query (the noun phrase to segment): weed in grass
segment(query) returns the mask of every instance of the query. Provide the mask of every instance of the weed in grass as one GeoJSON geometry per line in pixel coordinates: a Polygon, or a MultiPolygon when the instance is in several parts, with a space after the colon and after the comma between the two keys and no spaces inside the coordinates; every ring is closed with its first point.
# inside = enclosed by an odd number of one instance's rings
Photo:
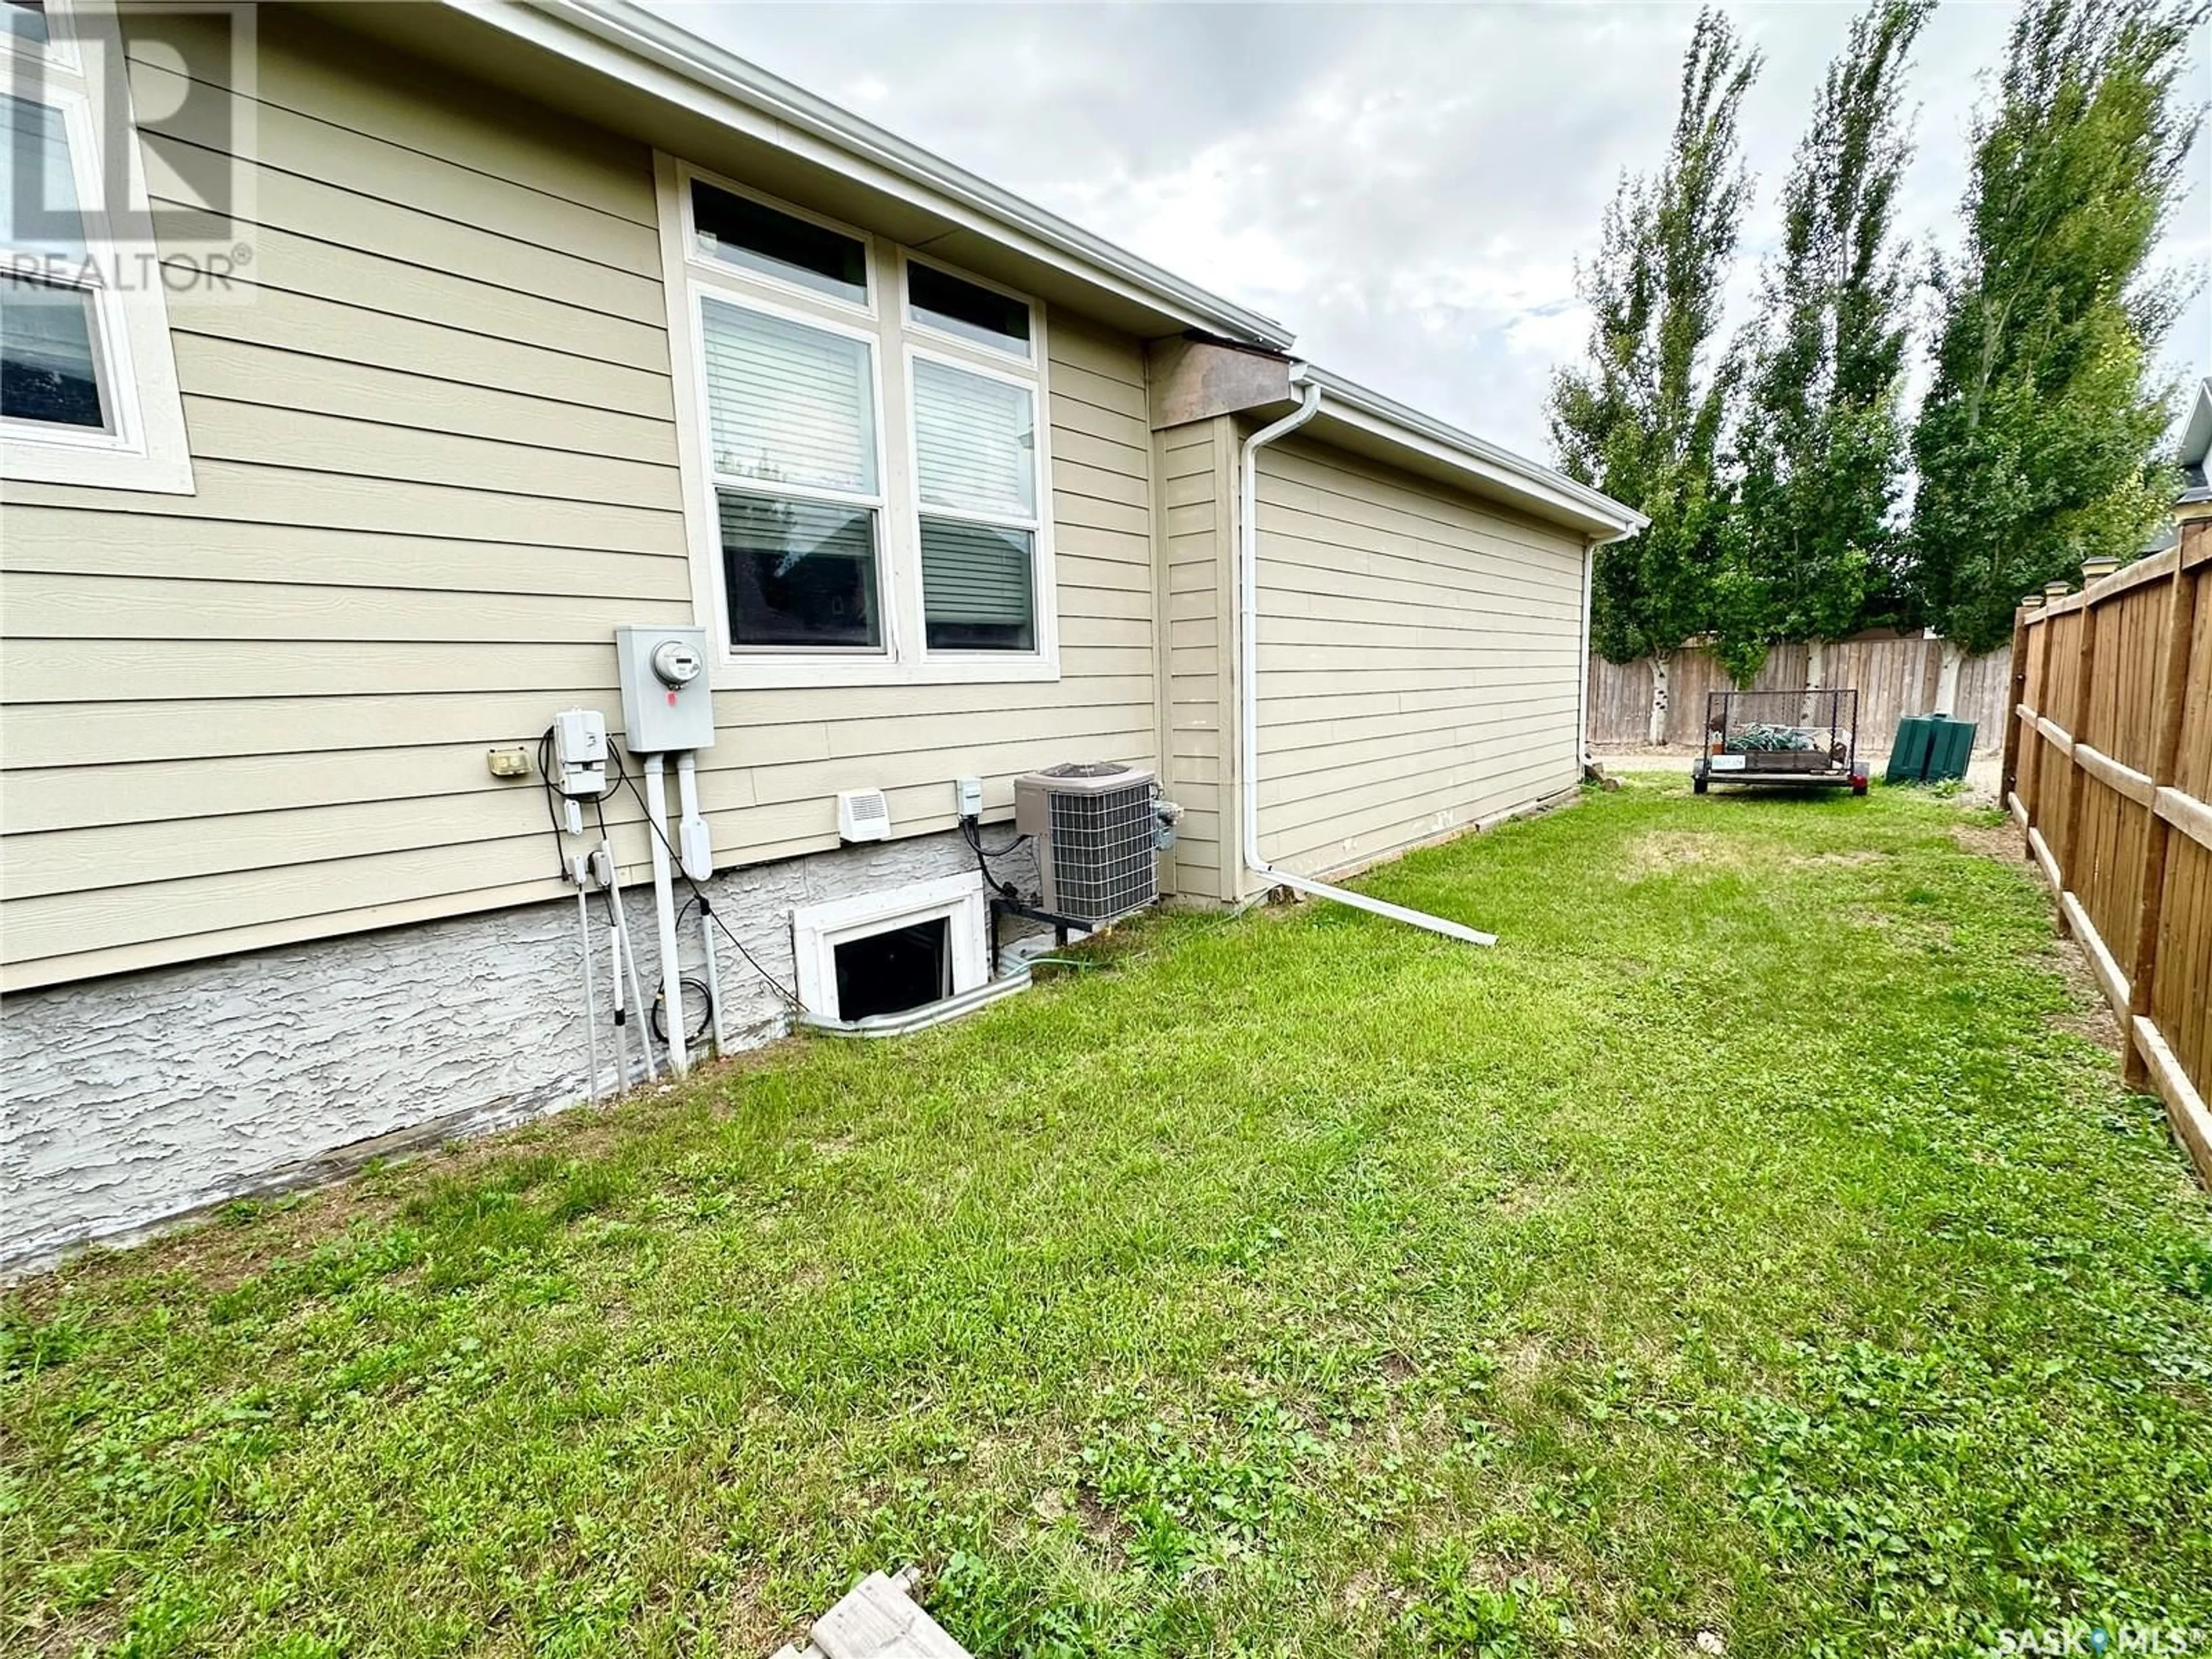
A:
{"type": "Polygon", "coordinates": [[[1409,1599],[1396,1631],[1403,1646],[1413,1652],[1455,1656],[1459,1659],[1521,1659],[1521,1656],[1556,1650],[1555,1638],[1574,1635],[1574,1623],[1545,1592],[1534,1576],[1516,1574],[1500,1583],[1486,1581],[1480,1563],[1464,1547],[1449,1546],[1430,1550],[1417,1559],[1401,1564],[1400,1575],[1409,1599]]]}
{"type": "Polygon", "coordinates": [[[936,1614],[979,1655],[1680,1655],[1703,1633],[1740,1654],[1975,1654],[2009,1627],[2212,1625],[2212,1215],[2151,1102],[2122,1092],[2109,1051],[2064,1030],[2084,999],[2001,816],[1882,788],[1866,799],[1692,799],[1681,780],[1634,777],[1572,811],[1417,854],[1370,878],[1378,894],[1497,930],[1483,952],[1327,905],[1221,919],[1154,915],[1081,956],[1093,969],[898,1044],[793,1043],[654,1096],[454,1148],[298,1201],[234,1206],[198,1232],[80,1261],[0,1300],[0,1647],[138,1653],[768,1652],[867,1570],[915,1560],[936,1614]]]}

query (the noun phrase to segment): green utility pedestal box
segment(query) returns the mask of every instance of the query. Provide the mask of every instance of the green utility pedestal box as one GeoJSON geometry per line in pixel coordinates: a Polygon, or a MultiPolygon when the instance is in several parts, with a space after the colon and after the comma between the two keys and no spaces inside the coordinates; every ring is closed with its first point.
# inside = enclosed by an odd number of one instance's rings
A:
{"type": "Polygon", "coordinates": [[[1933,782],[1964,777],[1971,757],[1977,728],[1975,722],[1956,720],[1941,714],[1906,717],[1899,721],[1884,778],[1890,784],[1933,782]]]}

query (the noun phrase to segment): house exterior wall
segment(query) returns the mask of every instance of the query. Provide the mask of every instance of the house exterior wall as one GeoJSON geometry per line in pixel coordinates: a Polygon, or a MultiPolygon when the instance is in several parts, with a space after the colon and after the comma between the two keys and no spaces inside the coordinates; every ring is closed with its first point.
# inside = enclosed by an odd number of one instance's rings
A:
{"type": "Polygon", "coordinates": [[[1163,790],[1184,808],[1172,857],[1162,877],[1164,888],[1179,898],[1202,901],[1233,898],[1237,895],[1234,687],[1235,564],[1224,554],[1233,546],[1236,431],[1228,416],[1164,428],[1157,436],[1164,629],[1163,790]]]}
{"type": "Polygon", "coordinates": [[[1259,775],[1261,854],[1271,863],[1315,877],[1355,868],[1395,851],[1519,809],[1578,784],[1584,542],[1580,537],[1306,440],[1292,438],[1259,453],[1259,775]]]}
{"type": "MultiPolygon", "coordinates": [[[[1258,758],[1261,852],[1270,863],[1316,877],[1346,872],[1407,848],[1527,807],[1577,785],[1585,544],[1580,536],[1309,439],[1290,438],[1260,451],[1258,758]]],[[[1235,901],[1255,890],[1238,848],[1237,536],[1239,448],[1247,424],[1222,416],[1156,434],[1164,502],[1167,791],[1185,805],[1171,888],[1179,897],[1235,901]]]]}
{"type": "MultiPolygon", "coordinates": [[[[9,484],[0,553],[0,757],[4,757],[4,988],[12,990],[492,908],[560,895],[538,781],[493,780],[486,750],[534,743],[555,710],[583,703],[620,720],[610,634],[617,623],[692,620],[651,155],[644,147],[411,59],[284,7],[261,11],[255,117],[259,220],[244,303],[174,296],[169,307],[198,488],[184,496],[9,484]]],[[[950,830],[953,776],[980,772],[1000,806],[1013,773],[1077,756],[1152,763],[1157,751],[1150,436],[1138,343],[1056,311],[1047,319],[1062,674],[1057,683],[716,691],[718,745],[701,757],[701,793],[721,864],[754,863],[836,848],[835,792],[883,787],[900,836],[950,830]]],[[[646,844],[631,801],[610,802],[623,856],[641,866],[646,844]]],[[[133,66],[141,109],[170,108],[159,63],[133,66]]],[[[204,139],[177,117],[145,126],[150,148],[204,139]]]]}
{"type": "MultiPolygon", "coordinates": [[[[587,1094],[578,915],[574,896],[43,988],[10,998],[0,1031],[0,1097],[8,1105],[0,1153],[0,1276],[39,1267],[82,1241],[123,1236],[231,1198],[277,1191],[345,1172],[368,1160],[514,1123],[579,1102],[587,1094]]],[[[972,854],[958,836],[940,834],[808,855],[726,872],[707,884],[715,910],[769,973],[794,982],[790,908],[974,871],[972,854]]],[[[783,999],[726,947],[717,961],[731,1045],[755,1047],[788,1029],[783,999]]],[[[603,901],[594,896],[588,915],[599,968],[599,1088],[603,1096],[618,1083],[608,1002],[603,901]]],[[[631,891],[625,902],[649,977],[650,892],[631,891]]],[[[629,1028],[629,1082],[645,1078],[635,1018],[629,1028]]],[[[695,934],[682,951],[687,976],[706,973],[695,934]]],[[[1018,857],[998,865],[1009,878],[1033,883],[1034,869],[1018,857]]]]}
{"type": "MultiPolygon", "coordinates": [[[[533,744],[558,709],[596,706],[620,727],[611,630],[621,623],[699,622],[686,529],[653,154],[644,146],[424,63],[295,8],[262,9],[253,100],[258,227],[237,300],[176,294],[168,307],[197,489],[186,495],[9,483],[0,541],[0,1272],[226,1198],[335,1171],[362,1155],[552,1110],[586,1092],[575,894],[561,881],[539,780],[494,780],[486,751],[533,744]]],[[[1237,833],[1237,465],[1248,421],[1228,414],[1153,432],[1142,345],[1058,307],[1044,314],[1059,678],[770,690],[723,679],[698,786],[717,854],[713,906],[771,974],[791,979],[791,906],[973,869],[955,826],[952,779],[981,775],[989,809],[1005,808],[1015,773],[1073,758],[1153,765],[1185,811],[1167,889],[1200,903],[1249,896],[1237,833]],[[837,791],[883,788],[896,840],[848,848],[836,832],[837,791]]],[[[1304,440],[1267,451],[1261,491],[1262,846],[1295,868],[1331,873],[1534,800],[1575,782],[1582,541],[1441,487],[1304,440]]],[[[215,142],[150,50],[132,72],[151,148],[215,142]]],[[[733,1043],[787,1030],[787,1011],[752,969],[720,963],[733,1043]]],[[[606,803],[628,883],[642,878],[646,835],[632,797],[606,803]]],[[[630,912],[648,984],[659,969],[641,904],[630,912]]]]}

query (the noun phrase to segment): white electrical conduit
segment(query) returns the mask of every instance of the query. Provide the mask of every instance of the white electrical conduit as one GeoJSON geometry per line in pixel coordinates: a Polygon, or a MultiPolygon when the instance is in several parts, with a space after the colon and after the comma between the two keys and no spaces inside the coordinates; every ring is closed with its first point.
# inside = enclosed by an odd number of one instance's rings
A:
{"type": "MultiPolygon", "coordinates": [[[[627,1090],[629,1085],[627,1045],[627,1013],[623,985],[623,956],[620,932],[611,917],[607,927],[613,988],[613,1027],[617,1094],[627,1090]]],[[[650,1060],[649,1043],[647,1048],[648,1064],[650,1060]]]]}
{"type": "Polygon", "coordinates": [[[688,1071],[689,1062],[680,969],[677,951],[676,912],[666,826],[665,756],[656,751],[645,757],[643,769],[655,901],[662,998],[667,1028],[665,1039],[671,1071],[678,1076],[688,1071]]]}
{"type": "Polygon", "coordinates": [[[590,926],[587,882],[583,878],[589,861],[580,857],[572,866],[577,876],[580,936],[587,1054],[586,1098],[595,1103],[599,1097],[599,1079],[596,1031],[596,1001],[593,964],[595,949],[590,926]]]}
{"type": "Polygon", "coordinates": [[[680,823],[678,843],[683,871],[693,884],[700,918],[713,1042],[717,1057],[726,1052],[715,936],[716,925],[705,890],[695,885],[709,878],[713,873],[707,826],[698,809],[695,752],[684,751],[678,757],[678,772],[680,823]]]}
{"type": "Polygon", "coordinates": [[[626,970],[629,989],[629,1006],[638,1011],[644,1020],[639,1039],[644,1059],[646,1078],[650,1082],[657,1074],[650,1030],[636,964],[636,954],[623,906],[619,870],[610,838],[602,842],[607,866],[609,898],[615,938],[618,940],[617,981],[617,1009],[618,1024],[623,1012],[620,999],[620,975],[626,970]]]}
{"type": "Polygon", "coordinates": [[[1273,883],[1477,945],[1495,945],[1495,935],[1275,867],[1261,858],[1259,842],[1257,675],[1258,568],[1257,483],[1259,451],[1306,423],[1319,411],[1323,388],[1300,367],[1292,368],[1291,384],[1301,391],[1301,404],[1294,412],[1246,437],[1241,448],[1239,535],[1238,538],[1240,752],[1243,763],[1241,807],[1243,858],[1249,870],[1273,883]]]}

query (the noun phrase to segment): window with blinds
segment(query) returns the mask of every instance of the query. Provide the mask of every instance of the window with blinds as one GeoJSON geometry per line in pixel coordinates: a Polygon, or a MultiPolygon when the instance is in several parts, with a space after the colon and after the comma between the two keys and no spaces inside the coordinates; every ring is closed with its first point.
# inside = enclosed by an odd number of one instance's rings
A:
{"type": "Polygon", "coordinates": [[[878,489],[871,346],[868,342],[709,298],[702,302],[702,355],[716,472],[872,497],[878,489]]]}
{"type": "Polygon", "coordinates": [[[881,649],[884,644],[878,565],[880,492],[871,341],[716,299],[702,297],[701,349],[726,594],[732,645],[744,648],[881,649]]]}
{"type": "MultiPolygon", "coordinates": [[[[1045,313],[1030,299],[904,252],[885,239],[670,159],[662,173],[663,235],[680,252],[685,287],[672,322],[696,382],[684,416],[687,525],[697,575],[725,613],[724,643],[759,686],[1050,680],[1059,672],[1048,501],[1045,313]]],[[[57,320],[49,358],[70,349],[57,320]]]]}
{"type": "Polygon", "coordinates": [[[1035,387],[916,355],[911,361],[911,387],[920,519],[925,639],[930,649],[1033,651],[1036,647],[1034,562],[1037,523],[1035,387]]]}

